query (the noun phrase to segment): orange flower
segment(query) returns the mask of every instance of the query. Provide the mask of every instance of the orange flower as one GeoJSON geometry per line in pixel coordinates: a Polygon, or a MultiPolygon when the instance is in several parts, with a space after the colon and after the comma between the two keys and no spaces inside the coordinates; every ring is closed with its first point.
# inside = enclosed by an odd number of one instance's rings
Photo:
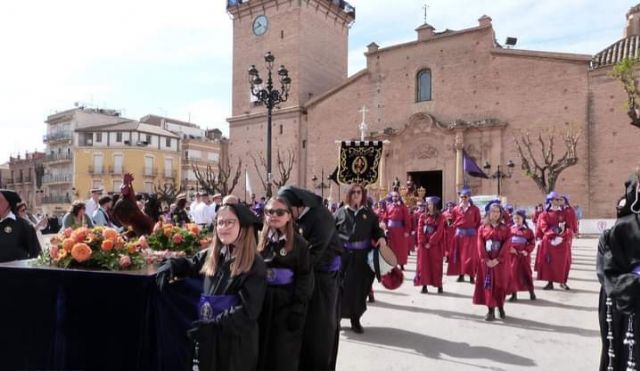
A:
{"type": "Polygon", "coordinates": [[[57,245],[63,242],[64,237],[60,235],[55,235],[50,238],[50,243],[53,247],[53,245],[57,245]]]}
{"type": "Polygon", "coordinates": [[[66,236],[66,238],[70,237],[73,231],[74,230],[70,227],[67,227],[63,232],[65,238],[66,236]]]}
{"type": "Polygon", "coordinates": [[[68,238],[64,240],[62,246],[65,251],[66,249],[66,252],[71,252],[73,247],[75,244],[76,243],[74,239],[70,238],[68,238]]]}
{"type": "Polygon", "coordinates": [[[115,248],[117,249],[121,249],[125,247],[125,242],[123,238],[119,236],[118,236],[115,243],[115,248]]]}
{"type": "Polygon", "coordinates": [[[200,227],[196,224],[188,224],[187,227],[188,230],[195,235],[199,234],[200,232],[200,227]]]}
{"type": "Polygon", "coordinates": [[[90,259],[92,253],[91,249],[87,244],[83,243],[78,243],[73,246],[71,253],[72,257],[78,262],[81,263],[86,261],[90,259]]]}
{"type": "Polygon", "coordinates": [[[106,239],[102,242],[101,247],[101,249],[104,251],[108,251],[112,250],[114,246],[114,242],[110,239],[106,239]]]}
{"type": "Polygon", "coordinates": [[[116,242],[117,239],[119,235],[117,231],[115,229],[109,228],[105,228],[102,232],[102,237],[103,235],[104,239],[108,239],[112,241],[112,242],[116,242]]]}
{"type": "MultiPolygon", "coordinates": [[[[58,258],[59,247],[55,245],[54,245],[50,247],[49,253],[50,257],[55,260],[58,258]]],[[[67,251],[63,250],[61,251],[65,251],[65,252],[67,251]]]]}
{"type": "Polygon", "coordinates": [[[89,231],[86,227],[82,227],[77,229],[72,232],[70,237],[79,243],[79,242],[83,242],[87,236],[89,231]]]}
{"type": "Polygon", "coordinates": [[[56,261],[58,261],[66,257],[68,254],[67,250],[61,249],[58,252],[56,261]]]}
{"type": "Polygon", "coordinates": [[[205,248],[207,247],[211,244],[211,240],[209,239],[203,239],[198,242],[200,242],[200,246],[201,248],[205,248]]]}

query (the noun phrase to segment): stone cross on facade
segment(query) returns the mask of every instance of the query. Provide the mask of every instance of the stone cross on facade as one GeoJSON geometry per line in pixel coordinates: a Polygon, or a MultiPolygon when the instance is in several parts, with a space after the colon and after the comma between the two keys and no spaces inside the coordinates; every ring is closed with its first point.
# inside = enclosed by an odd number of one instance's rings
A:
{"type": "Polygon", "coordinates": [[[361,141],[364,141],[368,127],[365,120],[366,116],[366,114],[368,111],[365,105],[363,105],[362,109],[358,112],[362,113],[362,121],[360,125],[359,124],[360,136],[361,141]]]}
{"type": "Polygon", "coordinates": [[[424,12],[424,24],[427,24],[427,11],[429,7],[426,1],[425,0],[425,5],[423,6],[424,12]]]}

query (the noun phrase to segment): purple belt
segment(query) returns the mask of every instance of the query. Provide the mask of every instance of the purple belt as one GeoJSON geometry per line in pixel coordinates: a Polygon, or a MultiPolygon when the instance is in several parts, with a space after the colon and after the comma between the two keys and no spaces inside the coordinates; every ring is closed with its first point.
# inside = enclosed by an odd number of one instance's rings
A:
{"type": "Polygon", "coordinates": [[[335,272],[339,270],[340,270],[341,263],[341,259],[340,256],[335,256],[332,261],[326,265],[325,271],[328,272],[335,272]]]}
{"type": "Polygon", "coordinates": [[[198,309],[199,319],[204,320],[210,320],[215,318],[226,310],[230,308],[239,303],[239,297],[236,295],[212,295],[212,296],[201,294],[198,309]]]}
{"type": "Polygon", "coordinates": [[[519,236],[512,236],[511,241],[513,245],[526,245],[528,241],[525,237],[519,236]]]}
{"type": "Polygon", "coordinates": [[[640,264],[638,264],[633,268],[631,273],[633,273],[640,276],[640,264]]]}
{"type": "Polygon", "coordinates": [[[294,278],[294,273],[291,269],[283,268],[267,268],[267,283],[270,285],[287,285],[292,283],[294,278]]]}
{"type": "Polygon", "coordinates": [[[428,235],[433,234],[436,228],[434,227],[436,226],[431,225],[425,225],[424,229],[424,233],[428,235]]]}
{"type": "Polygon", "coordinates": [[[395,228],[402,227],[404,226],[404,222],[401,220],[388,220],[387,225],[390,228],[395,228]]]}
{"type": "Polygon", "coordinates": [[[360,241],[346,242],[344,245],[345,248],[349,250],[362,250],[367,249],[371,247],[371,242],[368,240],[362,240],[364,241],[360,241]]]}
{"type": "Polygon", "coordinates": [[[471,236],[475,236],[477,232],[475,228],[463,228],[457,227],[459,228],[456,228],[455,236],[464,236],[468,237],[471,236]]]}

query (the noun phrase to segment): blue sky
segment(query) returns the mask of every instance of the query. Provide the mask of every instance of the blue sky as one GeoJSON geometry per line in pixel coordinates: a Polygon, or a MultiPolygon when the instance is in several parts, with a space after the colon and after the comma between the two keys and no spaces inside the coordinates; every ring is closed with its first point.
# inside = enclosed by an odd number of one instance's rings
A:
{"type": "MultiPolygon", "coordinates": [[[[84,0],[24,0],[1,3],[0,8],[0,41],[3,56],[0,60],[0,126],[8,135],[0,135],[0,162],[7,160],[10,154],[44,148],[41,138],[47,128],[43,122],[48,114],[73,107],[73,102],[122,110],[125,116],[135,118],[152,113],[191,121],[208,128],[218,127],[228,134],[226,119],[231,111],[231,21],[226,13],[225,0],[116,0],[106,1],[84,0]]],[[[619,0],[430,0],[427,21],[438,30],[474,27],[482,14],[491,16],[499,43],[509,35],[519,38],[516,48],[594,54],[622,37],[627,10],[639,1],[619,0]]],[[[423,22],[423,0],[350,0],[357,10],[357,19],[350,32],[349,74],[353,74],[365,66],[363,53],[370,41],[386,46],[415,39],[415,28],[423,22]]]]}

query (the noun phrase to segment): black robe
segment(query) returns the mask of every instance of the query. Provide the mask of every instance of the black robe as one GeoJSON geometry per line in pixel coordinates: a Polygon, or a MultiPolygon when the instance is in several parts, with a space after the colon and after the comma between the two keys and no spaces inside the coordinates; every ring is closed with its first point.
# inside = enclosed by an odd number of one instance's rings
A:
{"type": "Polygon", "coordinates": [[[615,371],[625,371],[628,357],[628,346],[623,344],[627,330],[629,314],[634,313],[635,317],[633,332],[636,343],[633,354],[636,361],[640,358],[640,317],[640,276],[632,272],[633,268],[640,263],[640,217],[634,213],[619,218],[611,230],[604,232],[599,241],[597,260],[597,272],[598,278],[602,285],[599,301],[599,318],[602,346],[600,370],[605,371],[609,363],[608,350],[610,342],[606,339],[608,328],[606,317],[607,311],[606,300],[607,296],[611,298],[613,303],[611,307],[612,316],[613,348],[615,355],[613,366],[615,371]]]}
{"type": "Polygon", "coordinates": [[[17,216],[16,219],[7,218],[0,223],[0,262],[4,262],[34,258],[38,256],[42,250],[35,230],[31,223],[17,216]]]}
{"type": "MultiPolygon", "coordinates": [[[[204,276],[204,295],[239,295],[239,303],[226,310],[213,321],[206,324],[206,335],[198,341],[199,370],[251,370],[257,368],[259,340],[258,318],[262,308],[266,287],[266,270],[265,265],[261,257],[256,257],[250,270],[235,277],[230,277],[230,266],[232,259],[223,247],[215,276],[204,276]]],[[[185,258],[174,259],[170,262],[174,276],[198,276],[207,255],[208,249],[189,259],[185,258]]]]}
{"type": "MultiPolygon", "coordinates": [[[[366,303],[374,277],[374,273],[368,265],[368,254],[372,248],[362,249],[347,249],[342,257],[341,274],[343,280],[341,290],[341,318],[357,319],[367,310],[366,303]]],[[[346,206],[339,209],[336,214],[336,224],[340,238],[344,242],[368,241],[373,242],[384,236],[384,231],[380,228],[378,216],[370,208],[364,207],[356,211],[346,206]]]]}
{"type": "Polygon", "coordinates": [[[261,254],[267,267],[267,272],[272,268],[284,268],[291,269],[294,273],[294,278],[292,284],[282,285],[274,285],[268,284],[265,297],[263,309],[260,318],[260,354],[258,366],[259,370],[297,370],[298,368],[306,310],[313,290],[313,275],[309,261],[309,251],[307,242],[300,236],[296,234],[292,252],[287,253],[283,248],[286,241],[269,241],[265,249],[261,254]]]}
{"type": "Polygon", "coordinates": [[[328,209],[320,205],[311,208],[297,220],[298,231],[309,243],[311,265],[314,271],[314,289],[308,308],[303,337],[302,348],[300,359],[300,369],[307,370],[329,370],[334,369],[337,356],[339,335],[339,305],[338,301],[339,271],[330,271],[328,267],[335,257],[342,255],[343,251],[337,232],[333,216],[328,209]]]}

